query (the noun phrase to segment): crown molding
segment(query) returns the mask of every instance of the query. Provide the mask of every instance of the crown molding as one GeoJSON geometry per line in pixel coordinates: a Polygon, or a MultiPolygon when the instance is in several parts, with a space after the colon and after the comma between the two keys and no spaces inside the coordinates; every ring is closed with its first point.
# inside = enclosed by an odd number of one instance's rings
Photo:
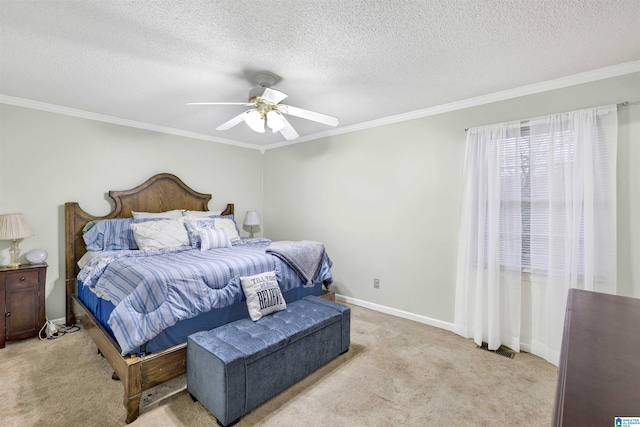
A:
{"type": "Polygon", "coordinates": [[[294,141],[284,141],[264,146],[265,150],[272,149],[312,140],[349,133],[421,118],[493,103],[573,86],[634,73],[640,72],[640,60],[638,60],[556,79],[484,95],[405,113],[335,129],[298,138],[294,141]]]}
{"type": "Polygon", "coordinates": [[[291,141],[285,140],[264,146],[246,143],[178,129],[101,114],[0,94],[0,103],[103,122],[147,130],[179,136],[258,150],[263,153],[268,150],[305,142],[364,130],[464,109],[563,88],[633,73],[640,72],[640,60],[625,63],[521,87],[484,95],[383,118],[303,136],[291,141]]]}
{"type": "Polygon", "coordinates": [[[7,95],[0,94],[0,103],[10,105],[49,112],[91,120],[163,133],[190,138],[214,142],[241,147],[255,149],[261,149],[262,147],[254,144],[244,143],[236,141],[173,128],[152,124],[96,113],[46,103],[7,95]]]}

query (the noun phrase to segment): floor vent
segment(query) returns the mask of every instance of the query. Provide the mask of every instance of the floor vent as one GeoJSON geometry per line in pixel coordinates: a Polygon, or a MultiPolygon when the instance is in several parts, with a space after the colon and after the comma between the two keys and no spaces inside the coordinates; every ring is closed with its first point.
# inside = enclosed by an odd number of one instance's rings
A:
{"type": "Polygon", "coordinates": [[[486,351],[492,352],[499,355],[512,359],[515,357],[516,353],[515,351],[509,348],[504,346],[500,346],[497,350],[489,350],[488,348],[488,344],[484,342],[483,341],[482,346],[478,346],[476,347],[486,351]]]}

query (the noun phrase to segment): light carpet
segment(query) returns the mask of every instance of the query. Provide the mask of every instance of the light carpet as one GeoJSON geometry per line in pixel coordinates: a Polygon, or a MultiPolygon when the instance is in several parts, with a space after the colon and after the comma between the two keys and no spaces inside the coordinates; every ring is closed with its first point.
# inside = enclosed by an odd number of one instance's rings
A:
{"type": "MultiPolygon", "coordinates": [[[[244,416],[237,426],[434,426],[455,425],[478,426],[514,425],[521,426],[549,426],[551,421],[557,373],[556,367],[529,353],[519,353],[512,359],[476,348],[474,343],[451,332],[352,305],[351,346],[350,350],[244,416]]],[[[111,380],[112,371],[85,331],[81,331],[53,340],[32,339],[10,342],[0,352],[0,426],[124,426],[123,388],[120,382],[111,380]]],[[[182,376],[144,393],[139,418],[130,426],[215,426],[217,421],[203,406],[192,401],[186,389],[186,377],[182,376]]]]}

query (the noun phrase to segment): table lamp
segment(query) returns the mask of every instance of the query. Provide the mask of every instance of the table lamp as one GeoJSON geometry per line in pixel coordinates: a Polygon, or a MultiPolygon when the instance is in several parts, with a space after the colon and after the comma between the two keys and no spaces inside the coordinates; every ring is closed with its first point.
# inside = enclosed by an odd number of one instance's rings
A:
{"type": "Polygon", "coordinates": [[[19,260],[20,250],[18,244],[18,240],[31,236],[34,234],[22,213],[12,213],[10,214],[4,214],[0,215],[0,240],[12,240],[10,251],[11,258],[10,263],[6,266],[9,268],[18,268],[20,265],[19,260]]]}
{"type": "Polygon", "coordinates": [[[260,219],[258,213],[255,211],[247,211],[244,221],[243,225],[245,226],[249,226],[251,231],[250,230],[250,235],[249,237],[253,238],[254,236],[253,227],[255,226],[259,226],[260,224],[260,219]]]}

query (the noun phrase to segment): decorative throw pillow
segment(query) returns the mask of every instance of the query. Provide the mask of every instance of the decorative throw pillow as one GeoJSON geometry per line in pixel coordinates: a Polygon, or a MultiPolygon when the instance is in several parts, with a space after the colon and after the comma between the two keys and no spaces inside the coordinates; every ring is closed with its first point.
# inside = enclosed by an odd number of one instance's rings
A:
{"type": "Polygon", "coordinates": [[[246,298],[249,314],[252,320],[255,321],[268,314],[286,309],[286,304],[277,281],[275,271],[271,271],[252,276],[240,277],[243,290],[246,298]]]}
{"type": "Polygon", "coordinates": [[[215,221],[212,219],[188,219],[183,222],[187,231],[190,243],[193,248],[201,248],[201,243],[200,232],[204,229],[208,228],[213,229],[215,228],[215,221]]]}
{"type": "Polygon", "coordinates": [[[213,228],[201,228],[199,235],[201,242],[201,246],[200,250],[203,251],[219,248],[230,247],[231,243],[229,239],[225,230],[220,230],[213,228]]]}
{"type": "Polygon", "coordinates": [[[139,248],[142,250],[189,246],[189,238],[182,220],[159,220],[157,221],[143,222],[131,224],[135,239],[139,248]]]}
{"type": "Polygon", "coordinates": [[[215,224],[215,229],[224,229],[227,233],[231,242],[235,242],[240,240],[240,236],[233,216],[229,215],[230,216],[226,216],[218,217],[214,218],[215,224]]]}

